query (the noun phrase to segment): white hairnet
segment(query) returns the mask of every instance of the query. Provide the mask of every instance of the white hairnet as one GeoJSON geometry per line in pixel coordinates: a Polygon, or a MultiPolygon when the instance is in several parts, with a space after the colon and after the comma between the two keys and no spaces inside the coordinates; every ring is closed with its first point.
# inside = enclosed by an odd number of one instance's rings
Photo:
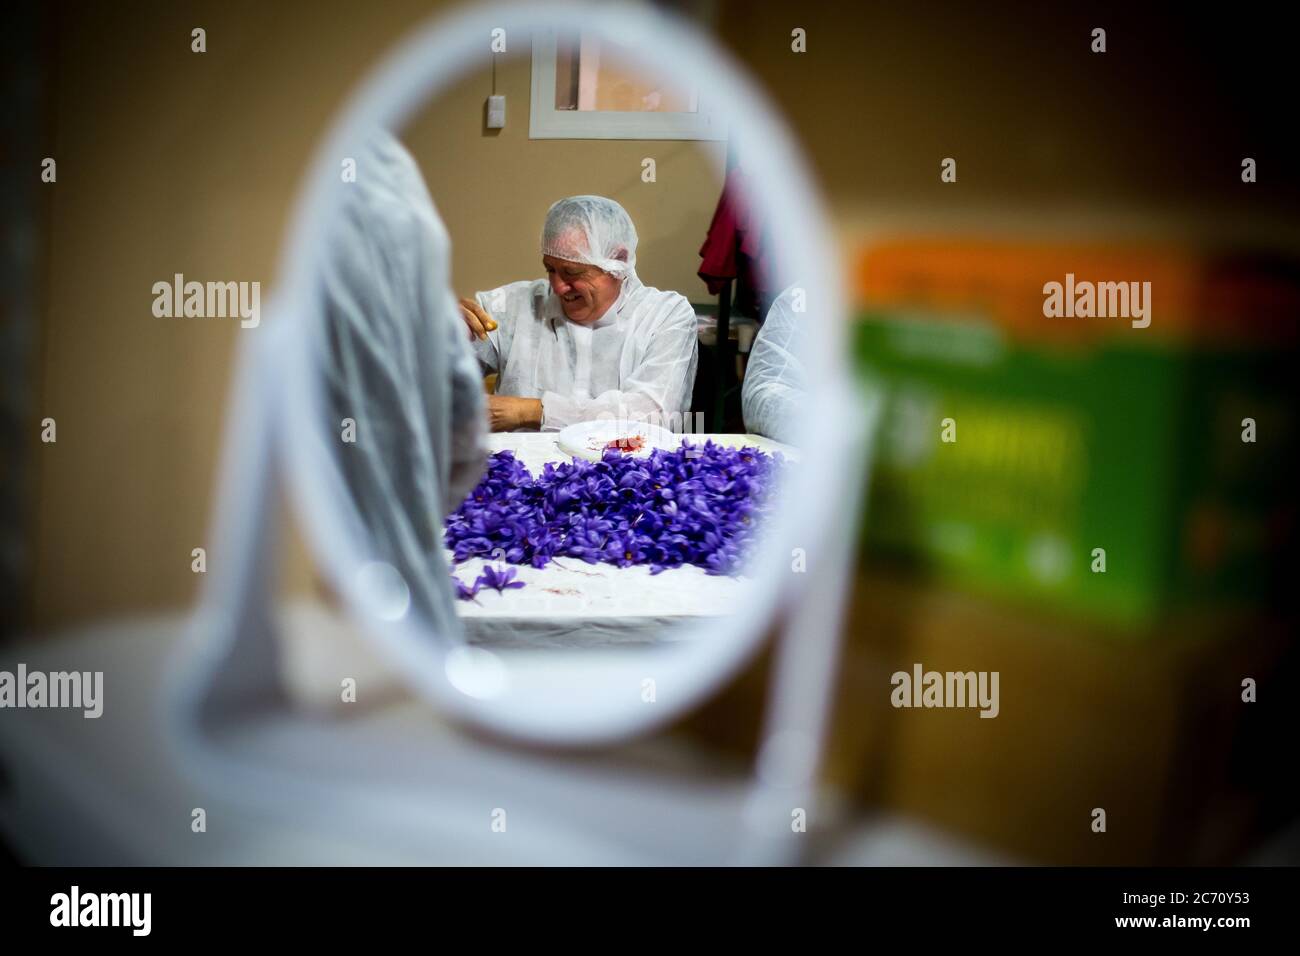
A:
{"type": "Polygon", "coordinates": [[[400,601],[404,585],[413,607],[443,634],[458,633],[442,538],[442,520],[477,482],[486,458],[486,420],[481,376],[468,345],[449,281],[450,242],[413,158],[397,140],[382,132],[357,153],[356,182],[337,185],[343,192],[338,220],[331,224],[324,270],[323,347],[331,432],[337,437],[345,418],[355,421],[354,441],[331,442],[346,491],[355,506],[359,531],[379,569],[376,580],[400,601]]]}
{"type": "Polygon", "coordinates": [[[553,204],[548,211],[543,228],[541,243],[541,255],[594,265],[611,274],[620,277],[635,271],[637,236],[632,220],[621,205],[606,197],[584,195],[563,199],[553,204]]]}
{"type": "Polygon", "coordinates": [[[806,370],[800,358],[806,334],[803,325],[804,315],[796,312],[796,305],[802,310],[805,297],[803,289],[795,284],[782,292],[773,303],[753,344],[742,387],[742,411],[747,431],[787,443],[794,443],[797,438],[798,414],[807,393],[806,370]]]}

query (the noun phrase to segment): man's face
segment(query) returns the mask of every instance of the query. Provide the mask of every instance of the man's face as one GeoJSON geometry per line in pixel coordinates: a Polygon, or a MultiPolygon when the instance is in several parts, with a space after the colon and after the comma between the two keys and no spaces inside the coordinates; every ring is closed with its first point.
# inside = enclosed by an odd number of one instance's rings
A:
{"type": "Polygon", "coordinates": [[[574,323],[588,323],[600,318],[617,299],[620,285],[619,280],[596,266],[543,255],[543,262],[552,290],[559,299],[565,316],[574,323]]]}

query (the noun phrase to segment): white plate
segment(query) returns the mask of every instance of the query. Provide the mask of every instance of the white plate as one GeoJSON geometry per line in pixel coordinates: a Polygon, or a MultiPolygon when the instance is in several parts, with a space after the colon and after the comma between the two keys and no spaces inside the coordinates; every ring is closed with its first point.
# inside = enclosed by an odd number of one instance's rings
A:
{"type": "Polygon", "coordinates": [[[606,420],[576,423],[561,430],[556,438],[560,449],[575,457],[591,461],[600,461],[605,447],[609,442],[637,436],[643,440],[639,450],[622,452],[633,457],[646,457],[656,448],[672,450],[680,446],[682,436],[655,425],[643,422],[606,420]]]}

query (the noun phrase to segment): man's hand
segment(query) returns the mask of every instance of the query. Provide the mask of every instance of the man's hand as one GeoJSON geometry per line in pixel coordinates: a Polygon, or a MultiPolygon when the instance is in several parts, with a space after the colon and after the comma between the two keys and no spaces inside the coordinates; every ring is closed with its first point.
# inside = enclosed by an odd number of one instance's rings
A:
{"type": "Polygon", "coordinates": [[[488,332],[497,329],[497,324],[483,308],[473,298],[461,298],[459,302],[461,316],[469,331],[471,341],[486,339],[488,332]]]}
{"type": "Polygon", "coordinates": [[[540,429],[543,415],[542,403],[540,399],[498,395],[488,395],[488,407],[490,430],[494,432],[514,430],[519,428],[540,429]]]}

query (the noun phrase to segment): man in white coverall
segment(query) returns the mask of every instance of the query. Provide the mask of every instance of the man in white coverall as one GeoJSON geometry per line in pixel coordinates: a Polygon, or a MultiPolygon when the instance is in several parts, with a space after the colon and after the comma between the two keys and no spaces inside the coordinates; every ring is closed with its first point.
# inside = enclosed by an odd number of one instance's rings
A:
{"type": "Polygon", "coordinates": [[[600,196],[577,196],[555,202],[546,217],[540,246],[547,279],[517,281],[460,301],[461,312],[482,369],[498,373],[497,392],[488,399],[491,430],[559,430],[571,424],[601,418],[648,421],[677,431],[688,417],[697,365],[697,336],[695,312],[683,295],[642,285],[635,272],[637,235],[628,213],[616,202],[600,196]]]}

